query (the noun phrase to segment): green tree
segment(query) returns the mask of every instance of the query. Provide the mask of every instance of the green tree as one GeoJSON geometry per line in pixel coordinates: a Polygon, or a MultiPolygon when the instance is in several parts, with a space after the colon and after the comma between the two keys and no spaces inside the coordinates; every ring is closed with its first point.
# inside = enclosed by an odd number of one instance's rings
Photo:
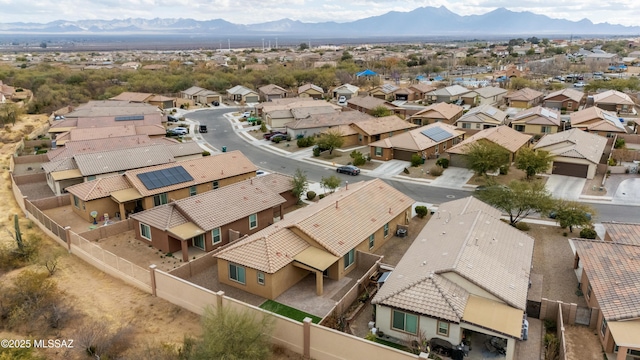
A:
{"type": "Polygon", "coordinates": [[[474,171],[478,175],[486,175],[487,172],[494,171],[500,168],[500,167],[509,163],[509,152],[501,146],[489,141],[479,141],[472,144],[467,147],[466,158],[468,167],[474,171]]]}
{"type": "Polygon", "coordinates": [[[510,220],[510,224],[514,226],[521,220],[534,212],[543,213],[548,213],[554,206],[554,201],[551,195],[546,189],[544,183],[538,181],[528,182],[513,180],[507,186],[499,185],[488,186],[485,190],[476,192],[476,196],[481,200],[509,214],[510,220]]]}
{"type": "Polygon", "coordinates": [[[301,51],[305,51],[303,50],[309,49],[309,44],[304,42],[303,42],[299,44],[298,49],[301,51]]]}
{"type": "Polygon", "coordinates": [[[538,173],[546,172],[552,164],[553,156],[549,152],[540,150],[535,151],[530,148],[524,148],[518,152],[516,160],[516,167],[526,172],[526,178],[530,180],[538,173]]]}
{"type": "Polygon", "coordinates": [[[22,113],[22,109],[18,105],[14,103],[6,103],[4,104],[0,104],[0,122],[4,125],[11,123],[13,125],[15,125],[15,122],[18,120],[22,113]]]}
{"type": "Polygon", "coordinates": [[[391,110],[386,107],[382,105],[381,105],[372,109],[372,111],[371,115],[375,117],[383,117],[391,115],[391,110]]]}
{"type": "Polygon", "coordinates": [[[340,186],[341,181],[340,178],[334,175],[332,175],[328,177],[322,177],[320,183],[322,187],[329,190],[329,193],[334,193],[336,189],[340,186]]]}
{"type": "Polygon", "coordinates": [[[298,168],[295,172],[293,178],[291,179],[292,191],[293,195],[298,199],[298,203],[300,203],[302,194],[307,190],[308,186],[308,180],[306,175],[304,171],[298,168]]]}
{"type": "Polygon", "coordinates": [[[317,140],[317,144],[320,148],[329,150],[329,154],[331,155],[333,150],[342,146],[344,142],[342,135],[339,131],[332,131],[330,130],[320,136],[321,137],[317,140]]]}
{"type": "Polygon", "coordinates": [[[556,220],[562,228],[569,228],[570,232],[572,232],[574,226],[592,226],[592,217],[594,213],[594,209],[588,205],[574,201],[560,200],[556,202],[555,211],[555,218],[556,220]]]}
{"type": "Polygon", "coordinates": [[[271,346],[270,342],[271,334],[275,324],[272,317],[263,313],[245,311],[241,312],[234,310],[231,306],[216,310],[207,308],[203,317],[203,335],[201,341],[196,341],[189,359],[198,360],[220,359],[231,360],[239,360],[248,359],[265,360],[271,358],[271,346]]]}

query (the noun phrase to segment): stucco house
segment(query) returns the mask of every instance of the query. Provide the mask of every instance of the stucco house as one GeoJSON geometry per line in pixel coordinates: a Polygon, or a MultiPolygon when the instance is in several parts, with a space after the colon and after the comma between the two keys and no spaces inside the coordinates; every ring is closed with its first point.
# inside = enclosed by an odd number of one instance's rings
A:
{"type": "Polygon", "coordinates": [[[537,135],[551,134],[559,132],[562,128],[560,113],[556,110],[549,109],[541,106],[537,106],[519,112],[509,118],[509,125],[516,131],[528,134],[537,135]]]}
{"type": "Polygon", "coordinates": [[[408,88],[409,89],[414,92],[413,93],[413,99],[409,98],[408,101],[412,101],[423,100],[426,98],[426,94],[432,91],[436,90],[436,87],[432,85],[423,83],[417,83],[415,84],[409,85],[408,88]]]}
{"type": "Polygon", "coordinates": [[[481,105],[470,110],[459,118],[455,123],[457,127],[466,130],[473,130],[477,131],[488,128],[503,125],[505,122],[507,115],[506,113],[490,105],[481,105]]]}
{"type": "Polygon", "coordinates": [[[543,101],[543,106],[550,109],[567,111],[568,112],[577,111],[580,109],[580,105],[584,103],[585,96],[584,92],[570,88],[565,88],[560,90],[553,92],[544,97],[543,101]]]}
{"type": "Polygon", "coordinates": [[[395,105],[385,100],[371,96],[356,96],[350,98],[347,102],[347,106],[351,109],[369,114],[369,115],[373,114],[374,110],[379,107],[383,107],[387,109],[393,113],[397,115],[406,116],[406,109],[395,105]]]}
{"type": "Polygon", "coordinates": [[[465,139],[458,144],[446,150],[450,157],[450,165],[458,167],[467,167],[466,153],[471,145],[477,142],[487,141],[499,145],[508,151],[510,163],[514,161],[517,153],[522,147],[529,146],[531,136],[516,131],[505,125],[485,129],[465,139]]]}
{"type": "Polygon", "coordinates": [[[379,99],[392,101],[395,100],[393,95],[396,91],[400,89],[398,86],[391,84],[385,84],[378,86],[369,91],[369,95],[379,99]]]}
{"type": "Polygon", "coordinates": [[[288,214],[284,219],[260,231],[238,241],[216,253],[219,282],[268,299],[274,299],[307,276],[314,276],[316,281],[316,295],[323,295],[324,282],[338,281],[345,278],[357,267],[360,252],[369,253],[376,250],[394,236],[397,226],[409,224],[413,200],[379,179],[352,184],[312,204],[288,214]]]}
{"type": "MultiPolygon", "coordinates": [[[[507,360],[514,359],[516,341],[522,339],[523,319],[526,309],[533,254],[534,239],[500,220],[502,212],[472,197],[468,197],[442,204],[392,271],[372,300],[375,307],[375,327],[386,335],[399,339],[415,338],[444,340],[455,346],[465,341],[473,340],[482,345],[486,339],[499,338],[505,346],[507,360]]],[[[483,346],[473,346],[469,352],[482,352],[483,346]]]]}
{"type": "Polygon", "coordinates": [[[316,99],[322,99],[324,95],[324,90],[320,87],[316,85],[312,84],[305,84],[299,87],[298,88],[298,97],[310,97],[316,99]]]}
{"type": "Polygon", "coordinates": [[[448,124],[453,124],[464,114],[464,109],[460,106],[443,102],[439,102],[428,106],[414,114],[408,119],[411,123],[422,126],[437,122],[442,122],[448,124]]]}
{"type": "Polygon", "coordinates": [[[260,96],[261,101],[270,101],[273,99],[287,98],[287,93],[286,89],[274,84],[269,84],[258,88],[258,92],[260,96]]]}
{"type": "Polygon", "coordinates": [[[348,84],[345,84],[338,86],[331,91],[333,99],[339,99],[342,95],[343,97],[344,95],[347,100],[357,95],[359,91],[360,88],[354,85],[348,84]]]}
{"type": "Polygon", "coordinates": [[[490,86],[482,87],[473,90],[469,93],[463,96],[465,104],[474,104],[478,106],[485,105],[491,105],[495,106],[500,105],[504,101],[504,97],[507,93],[507,90],[502,88],[490,86]],[[467,98],[471,98],[471,101],[468,101],[467,98]]]}
{"type": "Polygon", "coordinates": [[[562,175],[573,176],[591,179],[595,176],[598,164],[603,161],[603,156],[607,143],[607,139],[603,137],[577,129],[571,129],[569,130],[543,136],[540,140],[534,147],[535,150],[542,150],[547,151],[554,156],[552,165],[547,173],[562,175]]]}
{"type": "Polygon", "coordinates": [[[426,94],[426,98],[429,102],[433,103],[444,102],[450,103],[459,100],[466,94],[470,93],[471,90],[459,85],[452,85],[447,87],[435,90],[432,91],[426,94]]]}
{"type": "Polygon", "coordinates": [[[338,130],[342,126],[372,119],[373,117],[370,115],[356,111],[331,111],[333,112],[312,113],[293,121],[283,124],[287,132],[292,138],[296,138],[300,136],[306,137],[318,135],[329,130],[338,130]]]}
{"type": "Polygon", "coordinates": [[[191,100],[195,103],[207,104],[211,103],[215,101],[222,102],[222,96],[217,92],[196,86],[193,86],[188,89],[181,91],[182,98],[191,100]]]}
{"type": "Polygon", "coordinates": [[[261,115],[266,123],[272,128],[284,128],[287,123],[307,118],[312,115],[337,113],[341,111],[343,107],[324,101],[315,101],[310,97],[296,98],[273,99],[272,101],[260,104],[257,110],[261,115]]]}
{"type": "Polygon", "coordinates": [[[572,128],[577,128],[581,130],[594,133],[608,138],[613,137],[617,134],[626,134],[627,130],[614,112],[607,111],[594,106],[570,114],[570,124],[572,128]]]}
{"type": "Polygon", "coordinates": [[[634,102],[629,95],[619,91],[613,90],[608,90],[601,93],[593,94],[593,105],[607,111],[611,111],[617,114],[637,114],[634,102]]]}
{"type": "Polygon", "coordinates": [[[518,90],[512,93],[505,95],[504,97],[509,107],[520,108],[524,109],[539,105],[542,101],[544,94],[541,92],[528,88],[523,88],[525,89],[518,90]]]}
{"type": "Polygon", "coordinates": [[[422,127],[416,128],[373,142],[369,144],[370,154],[371,158],[384,161],[395,159],[407,161],[411,161],[412,156],[416,154],[425,159],[439,156],[444,153],[449,148],[453,147],[464,139],[464,132],[452,125],[440,122],[436,122],[422,127]]]}
{"type": "Polygon", "coordinates": [[[297,200],[291,193],[291,177],[278,174],[269,174],[264,176],[247,179],[233,184],[178,200],[131,215],[137,239],[145,242],[149,242],[156,248],[166,253],[181,252],[183,262],[189,262],[189,246],[208,252],[246,235],[249,235],[281,220],[284,215],[284,209],[295,204],[297,200]]]}
{"type": "Polygon", "coordinates": [[[343,138],[343,148],[360,145],[367,145],[372,142],[403,133],[418,126],[410,123],[394,115],[382,117],[371,117],[368,119],[339,126],[336,130],[341,133],[343,138]]]}
{"type": "Polygon", "coordinates": [[[241,104],[254,103],[259,103],[260,95],[255,91],[245,87],[241,85],[237,85],[227,90],[227,96],[229,100],[241,103],[241,104]]]}

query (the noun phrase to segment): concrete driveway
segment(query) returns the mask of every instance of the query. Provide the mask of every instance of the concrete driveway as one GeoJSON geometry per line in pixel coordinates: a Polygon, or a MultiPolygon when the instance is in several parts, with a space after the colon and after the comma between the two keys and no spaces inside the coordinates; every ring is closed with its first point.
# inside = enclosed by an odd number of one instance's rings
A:
{"type": "Polygon", "coordinates": [[[463,187],[471,178],[474,174],[473,171],[465,168],[455,167],[450,167],[444,170],[443,174],[431,182],[431,185],[434,186],[450,188],[455,188],[459,189],[463,187]]]}
{"type": "Polygon", "coordinates": [[[629,178],[620,182],[613,198],[613,203],[620,203],[628,205],[635,204],[640,204],[640,178],[629,178]]]}
{"type": "Polygon", "coordinates": [[[547,190],[556,198],[568,200],[578,200],[586,183],[586,179],[577,177],[558,175],[550,175],[546,183],[547,190]]]}

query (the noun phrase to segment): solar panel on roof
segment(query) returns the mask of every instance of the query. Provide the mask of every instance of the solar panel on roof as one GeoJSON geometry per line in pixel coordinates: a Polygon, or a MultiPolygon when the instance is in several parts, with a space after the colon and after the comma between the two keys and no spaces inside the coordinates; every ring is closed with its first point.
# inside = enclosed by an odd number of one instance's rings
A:
{"type": "Polygon", "coordinates": [[[137,174],[139,179],[148,190],[153,190],[159,188],[173,185],[193,180],[193,177],[181,166],[177,166],[175,167],[137,174]]]}
{"type": "Polygon", "coordinates": [[[115,121],[129,121],[140,120],[144,120],[144,115],[135,115],[131,116],[119,116],[115,117],[115,121]]]}
{"type": "Polygon", "coordinates": [[[439,142],[454,136],[452,134],[445,130],[441,128],[437,127],[433,127],[433,128],[426,129],[420,132],[435,142],[439,142]]]}

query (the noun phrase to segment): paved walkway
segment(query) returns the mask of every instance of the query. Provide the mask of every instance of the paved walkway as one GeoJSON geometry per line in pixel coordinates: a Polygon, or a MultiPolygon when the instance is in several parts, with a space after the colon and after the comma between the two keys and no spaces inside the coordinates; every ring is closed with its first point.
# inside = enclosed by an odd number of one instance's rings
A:
{"type": "Polygon", "coordinates": [[[523,360],[541,360],[542,348],[543,329],[541,320],[529,317],[528,316],[529,327],[528,340],[516,342],[515,353],[514,359],[523,360]]]}
{"type": "Polygon", "coordinates": [[[368,175],[371,176],[389,179],[398,174],[402,172],[403,170],[411,165],[411,163],[407,161],[397,160],[391,160],[383,162],[380,166],[375,169],[369,172],[368,175]]]}
{"type": "Polygon", "coordinates": [[[576,177],[559,175],[550,175],[546,183],[546,188],[554,197],[567,200],[579,200],[581,194],[586,182],[586,179],[576,177]]]}
{"type": "Polygon", "coordinates": [[[472,170],[464,168],[456,167],[450,167],[443,171],[442,175],[438,177],[431,182],[431,185],[440,187],[462,189],[473,176],[474,174],[472,170]]]}

